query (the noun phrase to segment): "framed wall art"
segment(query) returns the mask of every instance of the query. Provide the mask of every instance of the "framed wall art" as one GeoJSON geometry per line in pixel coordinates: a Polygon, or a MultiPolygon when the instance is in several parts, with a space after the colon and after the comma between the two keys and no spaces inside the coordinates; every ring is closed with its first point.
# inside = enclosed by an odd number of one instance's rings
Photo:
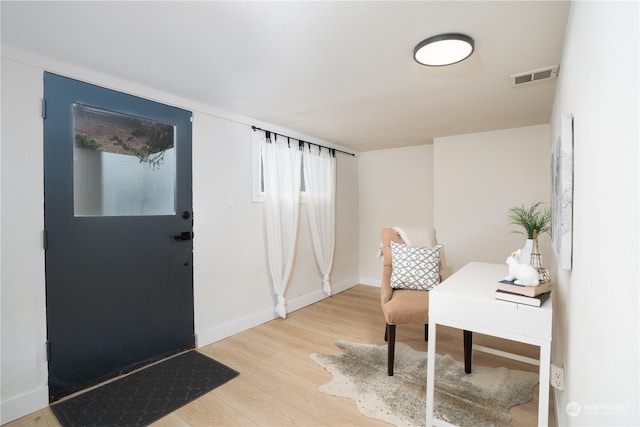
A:
{"type": "Polygon", "coordinates": [[[553,249],[556,255],[558,267],[569,271],[572,267],[572,255],[573,197],[573,114],[563,114],[560,119],[559,131],[554,143],[551,160],[552,182],[552,220],[551,237],[553,249]]]}

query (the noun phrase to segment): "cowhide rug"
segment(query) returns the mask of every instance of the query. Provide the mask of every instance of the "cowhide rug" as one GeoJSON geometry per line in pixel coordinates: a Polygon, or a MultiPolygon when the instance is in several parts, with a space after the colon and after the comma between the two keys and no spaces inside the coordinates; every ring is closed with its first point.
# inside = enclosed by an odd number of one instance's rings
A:
{"type": "MultiPolygon", "coordinates": [[[[354,399],[362,415],[400,426],[424,426],[426,421],[426,379],[427,353],[415,350],[404,343],[396,343],[394,376],[387,376],[387,345],[380,346],[339,341],[335,343],[344,353],[340,355],[311,354],[311,358],[333,375],[333,380],[320,387],[320,391],[332,395],[354,399]]],[[[458,426],[508,426],[511,419],[508,408],[531,401],[533,388],[538,382],[538,374],[504,368],[491,368],[474,365],[472,374],[465,374],[463,364],[446,355],[436,355],[435,404],[435,417],[458,426]]]]}

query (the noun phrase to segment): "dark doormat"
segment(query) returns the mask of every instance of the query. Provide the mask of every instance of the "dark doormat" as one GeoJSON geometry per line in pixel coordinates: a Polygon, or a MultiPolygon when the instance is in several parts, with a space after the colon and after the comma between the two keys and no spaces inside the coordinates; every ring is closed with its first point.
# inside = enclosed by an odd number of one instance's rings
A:
{"type": "Polygon", "coordinates": [[[236,371],[196,351],[189,351],[156,364],[77,396],[52,405],[51,409],[64,427],[79,426],[107,426],[111,427],[132,426],[145,426],[155,421],[239,375],[236,371]]]}

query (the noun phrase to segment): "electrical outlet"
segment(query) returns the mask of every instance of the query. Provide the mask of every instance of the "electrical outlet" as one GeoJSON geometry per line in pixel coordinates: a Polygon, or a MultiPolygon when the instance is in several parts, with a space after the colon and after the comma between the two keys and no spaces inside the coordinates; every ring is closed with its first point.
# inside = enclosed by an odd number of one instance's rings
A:
{"type": "Polygon", "coordinates": [[[550,385],[558,390],[564,390],[564,371],[562,367],[555,364],[551,364],[550,375],[550,385]]]}

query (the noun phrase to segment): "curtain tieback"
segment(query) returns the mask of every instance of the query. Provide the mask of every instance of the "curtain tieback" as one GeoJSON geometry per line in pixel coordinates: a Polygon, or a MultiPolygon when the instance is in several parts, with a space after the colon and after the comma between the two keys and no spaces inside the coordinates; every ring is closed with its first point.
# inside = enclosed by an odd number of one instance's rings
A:
{"type": "Polygon", "coordinates": [[[329,274],[325,274],[323,277],[323,289],[326,295],[330,296],[332,293],[330,278],[329,274]]]}
{"type": "Polygon", "coordinates": [[[277,296],[277,305],[275,309],[276,313],[281,317],[286,319],[287,310],[286,307],[286,300],[284,296],[277,296]]]}

